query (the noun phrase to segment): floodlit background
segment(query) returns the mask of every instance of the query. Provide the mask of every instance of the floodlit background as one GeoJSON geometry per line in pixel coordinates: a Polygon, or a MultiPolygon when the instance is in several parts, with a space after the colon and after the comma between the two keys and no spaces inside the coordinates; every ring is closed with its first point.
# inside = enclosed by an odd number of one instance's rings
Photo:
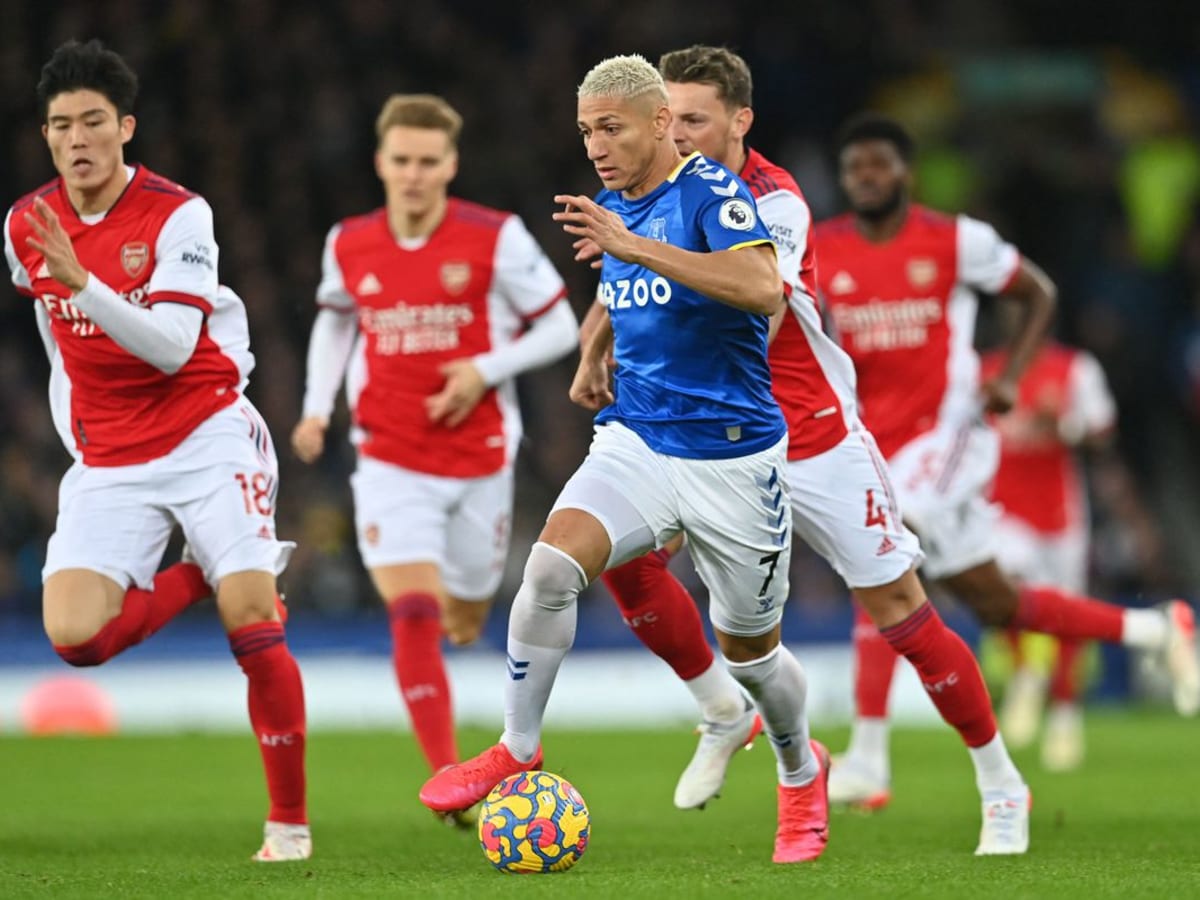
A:
{"type": "MultiPolygon", "coordinates": [[[[1200,17],[1187,3],[1048,0],[887,0],[759,5],[673,0],[552,3],[199,1],[14,2],[0,5],[0,198],[5,206],[53,176],[33,95],[40,65],[63,39],[100,37],[129,60],[142,77],[137,131],[126,155],[203,194],[215,209],[221,276],[246,299],[258,365],[249,391],[273,430],[283,464],[278,533],[301,544],[284,581],[292,616],[288,632],[306,675],[314,724],[403,724],[403,713],[387,662],[387,626],[355,551],[347,478],[353,463],[341,412],[327,456],[315,469],[300,465],[285,448],[300,409],[304,359],[324,236],[331,223],[382,203],[371,162],[374,115],[389,93],[427,91],[445,95],[466,117],[456,194],[519,212],[562,271],[581,316],[594,290],[593,272],[573,265],[568,241],[550,220],[552,194],[597,189],[574,126],[574,87],[591,64],[616,53],[658,54],[696,42],[726,44],[745,56],[754,72],[756,120],[750,143],[794,173],[819,220],[840,210],[829,142],[843,119],[866,106],[891,112],[919,138],[918,195],[924,203],[985,218],[1051,274],[1061,290],[1058,336],[1092,351],[1103,363],[1120,406],[1120,451],[1135,490],[1122,491],[1113,470],[1095,471],[1094,591],[1135,605],[1200,593],[1200,60],[1200,17]]],[[[50,425],[45,394],[47,371],[29,304],[13,291],[0,304],[0,726],[19,727],[21,699],[45,675],[67,673],[39,630],[40,565],[55,519],[57,482],[68,461],[50,425]]],[[[528,436],[519,465],[517,522],[509,569],[484,646],[450,656],[462,715],[488,725],[499,723],[498,675],[506,614],[527,550],[553,497],[586,451],[590,422],[565,398],[573,359],[522,379],[528,436]]],[[[85,676],[108,689],[129,728],[241,724],[241,686],[209,603],[116,662],[85,676]]],[[[636,649],[601,587],[582,599],[580,637],[550,714],[632,722],[691,715],[686,694],[661,664],[636,649]],[[649,686],[631,710],[627,691],[585,688],[627,678],[649,686]]],[[[784,637],[799,648],[814,688],[814,719],[845,717],[849,699],[848,613],[842,588],[820,560],[797,548],[784,637]]],[[[1118,700],[1146,687],[1121,653],[1107,650],[1097,673],[1097,693],[1118,700]]],[[[901,712],[928,718],[926,702],[908,672],[898,688],[901,712]]],[[[704,600],[686,559],[676,569],[704,600]]]]}

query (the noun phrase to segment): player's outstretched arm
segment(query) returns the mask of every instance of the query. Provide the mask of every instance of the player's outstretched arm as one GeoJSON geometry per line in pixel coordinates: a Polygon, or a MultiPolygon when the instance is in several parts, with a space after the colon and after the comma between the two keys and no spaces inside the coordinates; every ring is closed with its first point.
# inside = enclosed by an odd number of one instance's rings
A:
{"type": "Polygon", "coordinates": [[[783,302],[783,289],[773,245],[765,242],[735,249],[712,252],[695,252],[632,234],[618,215],[582,195],[557,195],[554,202],[564,204],[564,210],[553,215],[568,234],[580,239],[589,239],[606,253],[623,261],[643,266],[715,300],[748,312],[773,315],[783,302]]]}

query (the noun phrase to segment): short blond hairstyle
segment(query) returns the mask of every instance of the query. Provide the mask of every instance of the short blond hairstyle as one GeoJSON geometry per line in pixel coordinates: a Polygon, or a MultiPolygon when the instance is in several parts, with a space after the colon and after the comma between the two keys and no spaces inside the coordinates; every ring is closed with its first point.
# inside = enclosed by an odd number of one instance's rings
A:
{"type": "Polygon", "coordinates": [[[439,96],[428,94],[393,94],[384,104],[376,120],[376,132],[379,143],[391,127],[408,127],[443,131],[447,136],[451,145],[456,147],[462,127],[462,117],[449,103],[439,96]]]}
{"type": "Polygon", "coordinates": [[[577,93],[578,98],[595,97],[614,97],[631,100],[647,96],[663,105],[669,104],[669,97],[662,75],[647,59],[639,54],[610,57],[600,62],[589,71],[579,86],[577,93]]]}

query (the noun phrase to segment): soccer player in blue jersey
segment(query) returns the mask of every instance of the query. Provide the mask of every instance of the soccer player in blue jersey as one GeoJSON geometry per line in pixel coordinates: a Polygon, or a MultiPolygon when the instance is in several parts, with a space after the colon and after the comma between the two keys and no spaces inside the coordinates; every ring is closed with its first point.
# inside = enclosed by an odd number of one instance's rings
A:
{"type": "Polygon", "coordinates": [[[727,665],[760,709],[777,755],[779,824],[773,859],[782,863],[817,859],[828,839],[827,752],[808,736],[805,672],[780,641],[780,619],[787,594],[791,531],[786,480],[787,425],[772,396],[767,357],[768,320],[785,302],[771,238],[745,185],[731,171],[695,153],[682,159],[672,139],[667,90],[659,72],[639,55],[607,59],[589,72],[578,90],[578,123],[585,147],[605,188],[596,198],[562,195],[556,219],[572,237],[593,241],[604,253],[599,290],[610,315],[586,343],[571,391],[572,400],[599,411],[590,454],[564,488],[530,556],[510,614],[504,732],[499,743],[470,761],[444,769],[423,785],[420,800],[436,811],[462,810],[481,800],[502,778],[543,764],[540,736],[544,712],[559,666],[574,641],[577,594],[604,570],[661,546],[678,532],[686,533],[697,570],[711,592],[710,616],[727,665]],[[612,391],[606,358],[611,348],[619,366],[612,391]]]}

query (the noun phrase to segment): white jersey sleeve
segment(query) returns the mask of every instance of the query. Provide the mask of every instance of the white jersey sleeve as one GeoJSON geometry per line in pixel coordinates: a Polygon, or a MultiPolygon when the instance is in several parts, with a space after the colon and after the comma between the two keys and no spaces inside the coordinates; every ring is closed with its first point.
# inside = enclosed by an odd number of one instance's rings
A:
{"type": "Polygon", "coordinates": [[[1059,425],[1060,435],[1066,444],[1075,445],[1089,437],[1102,434],[1115,427],[1117,416],[1116,405],[1108,386],[1103,370],[1098,361],[1089,353],[1080,351],[1074,356],[1069,374],[1069,393],[1067,407],[1059,425]]]}
{"type": "Polygon", "coordinates": [[[999,293],[1010,283],[1020,264],[1020,255],[1015,246],[1003,240],[991,225],[960,214],[957,218],[957,233],[958,281],[966,286],[988,293],[999,293]]]}
{"type": "Polygon", "coordinates": [[[793,296],[805,292],[800,280],[800,275],[804,252],[809,243],[809,234],[812,224],[811,213],[801,198],[791,191],[775,190],[760,197],[756,200],[760,218],[770,233],[776,248],[780,273],[793,296]]]}
{"type": "Polygon", "coordinates": [[[555,302],[567,294],[560,275],[517,215],[511,215],[502,225],[498,236],[494,262],[494,276],[497,288],[520,317],[528,321],[549,310],[555,302]]]}
{"type": "Polygon", "coordinates": [[[73,303],[122,348],[167,374],[173,374],[183,367],[194,351],[204,322],[204,311],[194,306],[168,303],[143,308],[128,302],[94,275],[90,273],[83,289],[72,297],[73,303]]]}
{"type": "Polygon", "coordinates": [[[337,224],[331,228],[327,235],[322,256],[322,276],[316,292],[316,301],[319,306],[330,307],[344,311],[352,311],[355,307],[354,300],[345,287],[343,274],[335,252],[336,241],[341,231],[341,225],[337,224]]]}
{"type": "Polygon", "coordinates": [[[557,271],[519,218],[514,215],[505,220],[498,236],[494,262],[495,287],[519,318],[529,326],[518,338],[474,357],[473,361],[488,386],[496,386],[522,372],[550,363],[569,352],[578,344],[578,324],[567,300],[564,284],[557,271]]]}
{"type": "Polygon", "coordinates": [[[320,417],[328,420],[332,412],[338,389],[346,373],[359,331],[357,319],[347,311],[335,308],[319,309],[312,328],[306,366],[306,384],[302,410],[303,417],[320,417]]]}
{"type": "Polygon", "coordinates": [[[5,258],[11,274],[12,283],[21,293],[28,294],[32,292],[31,278],[18,258],[11,239],[10,228],[12,209],[10,208],[4,220],[4,248],[5,258]]]}
{"type": "Polygon", "coordinates": [[[169,301],[186,302],[187,298],[200,298],[209,306],[203,312],[208,313],[217,300],[218,282],[218,250],[214,235],[212,209],[202,197],[193,197],[178,207],[164,222],[157,239],[155,249],[155,267],[148,286],[149,302],[169,301]]]}

